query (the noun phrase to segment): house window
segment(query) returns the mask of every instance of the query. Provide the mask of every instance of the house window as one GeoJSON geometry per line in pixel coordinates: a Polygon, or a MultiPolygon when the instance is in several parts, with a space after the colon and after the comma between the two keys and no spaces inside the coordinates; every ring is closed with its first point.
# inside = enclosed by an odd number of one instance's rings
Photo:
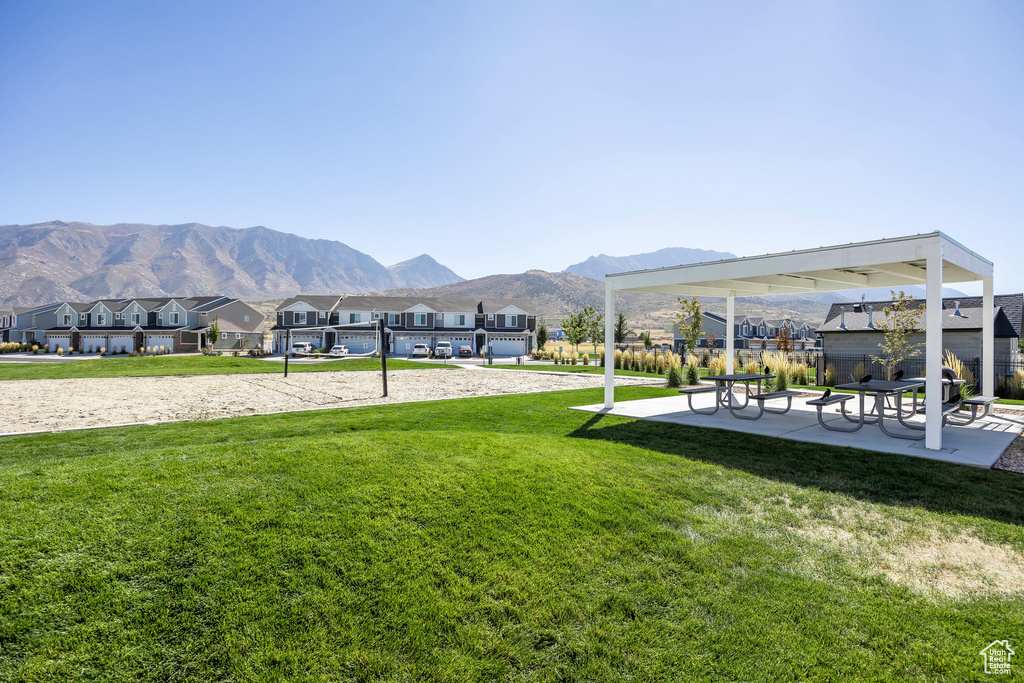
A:
{"type": "Polygon", "coordinates": [[[115,320],[120,320],[122,315],[121,313],[115,313],[115,317],[114,315],[115,320]]]}
{"type": "Polygon", "coordinates": [[[72,325],[72,316],[69,314],[65,314],[63,317],[63,325],[68,326],[72,325]]]}
{"type": "Polygon", "coordinates": [[[327,316],[327,312],[325,311],[319,311],[319,318],[325,319],[327,316]]]}
{"type": "Polygon", "coordinates": [[[418,326],[427,326],[427,314],[423,313],[415,313],[415,319],[414,324],[418,326]]]}
{"type": "Polygon", "coordinates": [[[466,322],[466,318],[465,314],[459,314],[454,316],[454,325],[459,326],[465,326],[466,322]]]}
{"type": "Polygon", "coordinates": [[[105,323],[105,314],[101,313],[97,314],[97,325],[104,325],[105,323]]]}
{"type": "Polygon", "coordinates": [[[361,322],[361,314],[357,313],[351,313],[349,317],[349,323],[352,324],[361,322]]]}
{"type": "Polygon", "coordinates": [[[85,322],[86,318],[86,314],[82,313],[84,314],[80,314],[80,322],[85,322]]]}
{"type": "Polygon", "coordinates": [[[742,327],[742,334],[745,335],[749,335],[750,333],[750,329],[749,325],[744,324],[742,327]]]}
{"type": "Polygon", "coordinates": [[[243,318],[244,322],[249,322],[249,317],[248,315],[244,315],[243,318]]]}
{"type": "Polygon", "coordinates": [[[140,314],[138,313],[135,313],[131,314],[131,320],[132,324],[139,324],[140,320],[140,314]]]}
{"type": "Polygon", "coordinates": [[[759,334],[764,335],[764,328],[765,327],[761,326],[759,328],[759,334]]]}
{"type": "Polygon", "coordinates": [[[240,333],[235,333],[235,338],[236,340],[240,340],[242,338],[242,334],[240,333]]]}
{"type": "Polygon", "coordinates": [[[179,314],[176,312],[172,312],[174,313],[169,313],[169,318],[170,324],[178,324],[179,322],[179,314]]]}
{"type": "Polygon", "coordinates": [[[394,325],[399,325],[401,318],[400,314],[396,314],[392,313],[393,314],[388,314],[389,323],[387,324],[394,325]]]}
{"type": "Polygon", "coordinates": [[[505,315],[505,327],[517,327],[517,316],[513,315],[505,315]]]}
{"type": "Polygon", "coordinates": [[[294,324],[298,325],[302,325],[306,324],[306,311],[300,312],[295,312],[294,317],[294,324]]]}

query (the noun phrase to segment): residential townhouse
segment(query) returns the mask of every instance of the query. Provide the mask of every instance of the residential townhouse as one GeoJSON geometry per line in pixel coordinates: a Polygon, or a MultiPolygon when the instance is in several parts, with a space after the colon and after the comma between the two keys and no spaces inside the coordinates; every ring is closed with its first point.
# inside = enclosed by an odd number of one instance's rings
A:
{"type": "MultiPolygon", "coordinates": [[[[777,340],[782,329],[786,328],[794,350],[800,351],[820,348],[821,341],[817,334],[817,328],[807,323],[789,318],[769,318],[757,316],[745,316],[734,322],[734,348],[752,350],[773,350],[778,348],[777,340]]],[[[707,348],[707,336],[709,332],[714,334],[715,348],[721,349],[725,348],[727,325],[725,317],[716,313],[705,311],[703,315],[701,337],[698,342],[698,348],[707,348]]],[[[674,340],[674,347],[677,352],[681,351],[685,344],[685,340],[679,329],[675,327],[674,340]]]]}
{"type": "Polygon", "coordinates": [[[377,326],[382,324],[387,335],[389,354],[409,355],[416,344],[426,344],[432,349],[441,341],[450,342],[454,348],[469,344],[476,354],[488,347],[494,355],[514,356],[524,354],[533,349],[536,341],[536,315],[525,301],[510,299],[481,299],[401,297],[298,295],[283,302],[276,311],[277,320],[272,330],[274,352],[285,352],[290,334],[291,342],[309,342],[318,348],[329,348],[337,343],[347,345],[351,353],[371,353],[378,350],[377,326]]]}
{"type": "Polygon", "coordinates": [[[58,302],[17,313],[14,326],[9,330],[12,341],[34,341],[46,346],[49,351],[74,349],[93,354],[103,349],[119,352],[157,346],[180,352],[195,351],[206,344],[206,335],[215,319],[222,335],[215,347],[219,349],[251,348],[262,344],[262,326],[266,317],[252,306],[240,300],[222,296],[104,299],[87,302],[58,302]]]}
{"type": "MultiPolygon", "coordinates": [[[[823,339],[823,347],[826,354],[860,356],[880,355],[879,343],[883,340],[884,331],[878,326],[884,319],[884,308],[893,305],[891,301],[865,301],[858,303],[833,304],[819,332],[823,339]]],[[[963,360],[982,358],[983,297],[952,297],[943,299],[942,324],[943,347],[963,360]]],[[[994,355],[996,362],[1011,362],[1019,357],[1018,347],[1024,321],[1024,293],[994,296],[994,355]]],[[[917,327],[919,331],[910,335],[910,344],[924,344],[927,325],[926,315],[922,312],[917,327]]],[[[923,308],[926,302],[917,299],[912,305],[923,308]]]]}

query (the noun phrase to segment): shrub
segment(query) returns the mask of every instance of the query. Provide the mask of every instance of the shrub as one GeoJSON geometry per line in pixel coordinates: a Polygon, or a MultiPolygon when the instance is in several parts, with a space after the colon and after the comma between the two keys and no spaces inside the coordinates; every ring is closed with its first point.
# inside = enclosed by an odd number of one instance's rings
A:
{"type": "Polygon", "coordinates": [[[791,378],[793,383],[799,385],[809,385],[808,376],[808,366],[804,363],[794,363],[791,367],[791,378]]]}
{"type": "Polygon", "coordinates": [[[621,350],[616,349],[613,356],[613,364],[615,369],[621,369],[623,361],[623,354],[621,350]]]}
{"type": "Polygon", "coordinates": [[[762,363],[769,368],[770,374],[776,375],[773,385],[775,391],[783,391],[787,389],[790,383],[791,365],[788,355],[784,352],[780,351],[772,351],[762,354],[762,363]]]}
{"type": "Polygon", "coordinates": [[[583,354],[582,357],[582,364],[589,367],[590,363],[589,354],[583,354]]]}
{"type": "Polygon", "coordinates": [[[235,357],[239,357],[239,351],[237,350],[233,350],[232,352],[232,356],[235,357]]]}
{"type": "Polygon", "coordinates": [[[572,366],[573,365],[577,365],[578,357],[579,354],[576,352],[570,352],[569,356],[571,361],[572,366]]]}
{"type": "Polygon", "coordinates": [[[58,346],[56,351],[58,356],[63,356],[63,350],[62,348],[58,346]]]}
{"type": "Polygon", "coordinates": [[[953,370],[959,378],[965,380],[965,384],[960,386],[960,391],[961,399],[968,399],[977,394],[976,379],[972,371],[953,353],[947,349],[944,351],[943,360],[943,364],[953,370]]]}
{"type": "Polygon", "coordinates": [[[105,356],[106,354],[106,349],[105,347],[101,347],[99,352],[101,356],[105,356]]]}
{"type": "Polygon", "coordinates": [[[824,376],[821,383],[822,386],[833,387],[836,385],[836,370],[834,364],[828,364],[825,369],[824,376]]]}
{"type": "Polygon", "coordinates": [[[709,373],[713,375],[721,375],[726,373],[726,359],[724,354],[717,354],[713,356],[708,365],[709,373]]]}
{"type": "Polygon", "coordinates": [[[667,373],[667,386],[671,388],[676,388],[681,386],[682,380],[680,369],[670,364],[667,373]]]}
{"type": "Polygon", "coordinates": [[[685,377],[688,385],[695,385],[699,384],[699,377],[698,366],[695,362],[694,364],[688,364],[686,367],[685,377]]]}

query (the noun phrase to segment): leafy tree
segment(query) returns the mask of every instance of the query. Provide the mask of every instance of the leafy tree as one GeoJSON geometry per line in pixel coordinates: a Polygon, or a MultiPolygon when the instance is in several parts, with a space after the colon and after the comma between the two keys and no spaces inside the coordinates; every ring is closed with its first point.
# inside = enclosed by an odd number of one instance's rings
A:
{"type": "Polygon", "coordinates": [[[905,360],[919,355],[924,344],[912,344],[909,339],[913,333],[917,332],[920,319],[925,309],[923,301],[919,306],[917,300],[901,291],[890,290],[892,301],[891,306],[886,306],[883,310],[884,319],[876,324],[876,328],[884,332],[883,341],[878,344],[883,353],[882,357],[871,355],[872,360],[878,362],[886,369],[887,377],[892,378],[896,365],[905,360]]]}
{"type": "Polygon", "coordinates": [[[778,333],[775,339],[778,350],[788,353],[792,351],[795,346],[787,324],[783,324],[780,328],[778,333]]]}
{"type": "Polygon", "coordinates": [[[571,315],[566,319],[560,321],[566,340],[574,349],[574,351],[578,350],[578,346],[587,338],[588,329],[587,324],[586,317],[583,311],[571,315]]]}
{"type": "Polygon", "coordinates": [[[208,345],[212,347],[219,341],[221,334],[219,327],[219,317],[216,317],[211,323],[206,335],[208,345]]]}
{"type": "Polygon", "coordinates": [[[587,336],[593,345],[596,354],[598,345],[604,342],[604,313],[599,313],[591,306],[587,306],[583,312],[585,323],[587,336]]]}
{"type": "Polygon", "coordinates": [[[709,330],[705,336],[706,347],[708,351],[713,353],[717,345],[717,337],[714,332],[709,330]]]}
{"type": "Polygon", "coordinates": [[[696,296],[689,300],[684,300],[680,297],[676,297],[682,309],[681,313],[676,313],[677,326],[684,338],[684,348],[687,353],[694,353],[701,334],[703,324],[702,309],[699,301],[696,296]]]}
{"type": "Polygon", "coordinates": [[[536,334],[538,351],[543,349],[549,338],[548,333],[546,326],[544,322],[540,322],[536,334]]]}
{"type": "Polygon", "coordinates": [[[620,312],[617,316],[614,326],[614,340],[615,344],[623,344],[627,336],[632,333],[632,330],[628,328],[626,318],[624,313],[620,312]]]}
{"type": "Polygon", "coordinates": [[[639,339],[646,349],[650,349],[653,345],[653,341],[650,334],[650,330],[646,330],[648,331],[640,332],[639,339]]]}

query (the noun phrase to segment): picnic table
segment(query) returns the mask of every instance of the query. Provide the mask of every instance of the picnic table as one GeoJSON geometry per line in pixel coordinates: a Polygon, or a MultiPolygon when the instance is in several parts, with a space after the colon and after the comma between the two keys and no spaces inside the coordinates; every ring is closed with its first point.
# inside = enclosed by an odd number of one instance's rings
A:
{"type": "Polygon", "coordinates": [[[859,415],[855,418],[846,412],[846,401],[853,398],[853,394],[833,394],[829,397],[807,402],[818,407],[818,422],[825,428],[834,431],[853,432],[859,430],[866,424],[877,424],[882,432],[891,437],[914,440],[924,439],[924,424],[907,423],[906,419],[917,412],[917,393],[926,383],[922,380],[872,380],[865,382],[856,382],[835,386],[836,390],[842,392],[856,392],[859,396],[859,415]],[[822,418],[822,407],[839,402],[842,417],[854,426],[829,425],[822,418]],[[886,425],[887,409],[893,413],[887,419],[894,417],[900,424],[914,433],[904,433],[890,430],[886,425]],[[903,394],[913,391],[914,397],[913,406],[910,411],[905,412],[902,404],[903,394]],[[874,398],[874,404],[871,410],[865,410],[866,397],[874,398]],[[888,407],[888,398],[893,398],[893,407],[888,407]]]}
{"type": "Polygon", "coordinates": [[[795,391],[762,392],[761,387],[763,381],[774,379],[775,375],[766,374],[742,373],[711,376],[703,378],[715,382],[714,386],[702,385],[681,389],[680,393],[686,394],[691,411],[700,414],[710,415],[717,413],[720,408],[724,407],[735,417],[740,419],[757,420],[766,413],[783,414],[791,410],[793,397],[800,393],[795,391]],[[710,408],[696,409],[692,403],[692,395],[702,393],[709,393],[713,391],[716,395],[714,405],[710,408]],[[765,407],[765,401],[784,398],[788,401],[785,408],[765,407]],[[742,403],[737,399],[733,389],[737,383],[742,383],[744,387],[742,403]],[[757,403],[758,409],[756,414],[749,414],[742,412],[749,406],[751,399],[757,403]],[[751,382],[757,382],[757,392],[751,392],[751,382]]]}

